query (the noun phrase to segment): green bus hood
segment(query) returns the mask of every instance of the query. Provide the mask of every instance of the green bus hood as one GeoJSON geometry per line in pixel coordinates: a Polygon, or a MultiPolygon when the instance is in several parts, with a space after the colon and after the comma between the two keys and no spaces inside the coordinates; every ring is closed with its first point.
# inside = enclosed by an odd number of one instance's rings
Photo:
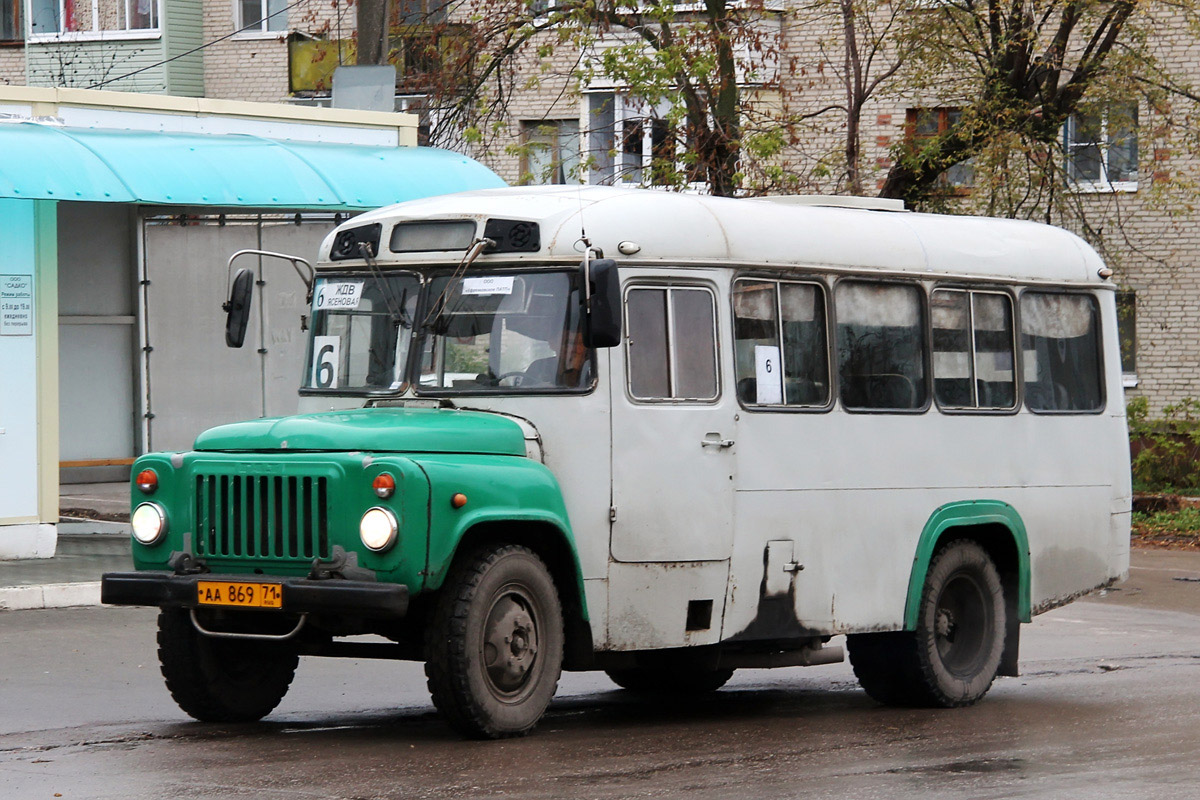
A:
{"type": "Polygon", "coordinates": [[[464,453],[525,456],[526,450],[522,428],[513,420],[490,413],[441,409],[374,408],[259,419],[218,426],[199,435],[194,446],[197,451],[350,451],[428,453],[464,453]]]}

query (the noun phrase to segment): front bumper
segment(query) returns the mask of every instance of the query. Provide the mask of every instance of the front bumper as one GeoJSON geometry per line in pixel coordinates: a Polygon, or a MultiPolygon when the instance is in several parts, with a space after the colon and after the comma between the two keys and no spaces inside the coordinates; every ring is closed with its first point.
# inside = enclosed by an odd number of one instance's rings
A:
{"type": "MultiPolygon", "coordinates": [[[[286,613],[328,613],[387,619],[404,617],[408,610],[409,594],[408,587],[403,585],[336,579],[320,579],[261,576],[243,576],[203,574],[195,575],[180,575],[165,571],[107,573],[101,579],[101,600],[103,604],[193,608],[199,607],[196,581],[266,582],[280,585],[282,594],[282,611],[286,613]]],[[[238,610],[229,606],[204,606],[215,609],[238,610]]]]}

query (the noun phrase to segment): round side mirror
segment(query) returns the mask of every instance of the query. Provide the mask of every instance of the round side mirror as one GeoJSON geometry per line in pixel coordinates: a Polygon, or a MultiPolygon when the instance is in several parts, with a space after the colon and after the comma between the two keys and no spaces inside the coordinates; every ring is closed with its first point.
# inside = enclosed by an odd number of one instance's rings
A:
{"type": "Polygon", "coordinates": [[[238,270],[233,281],[229,300],[222,305],[227,314],[226,333],[225,337],[227,346],[239,348],[243,345],[248,325],[250,312],[254,281],[254,272],[250,269],[244,268],[238,270]]]}

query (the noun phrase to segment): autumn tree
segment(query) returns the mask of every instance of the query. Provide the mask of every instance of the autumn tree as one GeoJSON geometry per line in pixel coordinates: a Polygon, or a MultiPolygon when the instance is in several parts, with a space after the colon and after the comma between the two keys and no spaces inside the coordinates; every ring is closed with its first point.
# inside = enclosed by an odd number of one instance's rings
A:
{"type": "MultiPolygon", "coordinates": [[[[713,194],[732,195],[747,189],[747,170],[766,163],[786,145],[786,127],[776,115],[763,114],[763,96],[778,87],[778,37],[772,32],[762,0],[710,0],[682,7],[662,0],[637,0],[540,2],[467,0],[450,15],[451,19],[470,21],[470,41],[461,47],[443,85],[430,86],[442,129],[466,131],[467,138],[486,145],[507,128],[510,102],[516,93],[551,86],[563,97],[577,97],[598,75],[635,97],[666,124],[661,147],[656,144],[651,167],[656,182],[677,186],[704,184],[713,194]]],[[[772,179],[766,171],[748,182],[761,187],[772,179]]]]}
{"type": "MultiPolygon", "coordinates": [[[[939,135],[922,141],[919,146],[899,146],[880,193],[921,206],[939,195],[939,178],[951,167],[974,158],[990,207],[983,210],[1011,216],[1069,201],[1060,190],[1065,181],[1062,147],[1064,125],[1073,117],[1095,119],[1138,106],[1160,110],[1173,98],[1190,103],[1196,98],[1188,86],[1169,74],[1155,50],[1153,32],[1165,13],[1175,15],[1181,27],[1196,23],[1188,5],[1128,0],[941,0],[919,3],[903,35],[919,45],[912,48],[907,70],[898,77],[909,94],[936,94],[962,109],[955,123],[939,135]]],[[[1137,118],[1110,119],[1107,128],[1133,132],[1137,118]]]]}

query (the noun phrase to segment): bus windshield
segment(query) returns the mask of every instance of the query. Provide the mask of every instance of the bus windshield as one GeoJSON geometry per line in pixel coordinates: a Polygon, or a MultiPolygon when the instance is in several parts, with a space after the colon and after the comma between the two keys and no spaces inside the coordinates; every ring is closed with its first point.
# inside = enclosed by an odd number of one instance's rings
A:
{"type": "Polygon", "coordinates": [[[438,277],[429,282],[416,388],[418,392],[508,393],[585,390],[593,381],[592,359],[583,341],[582,314],[578,273],[574,271],[509,274],[490,273],[438,277]]]}
{"type": "Polygon", "coordinates": [[[314,288],[313,315],[311,345],[302,388],[350,392],[395,392],[403,389],[420,283],[412,273],[400,273],[381,278],[367,275],[318,278],[314,288]]]}

